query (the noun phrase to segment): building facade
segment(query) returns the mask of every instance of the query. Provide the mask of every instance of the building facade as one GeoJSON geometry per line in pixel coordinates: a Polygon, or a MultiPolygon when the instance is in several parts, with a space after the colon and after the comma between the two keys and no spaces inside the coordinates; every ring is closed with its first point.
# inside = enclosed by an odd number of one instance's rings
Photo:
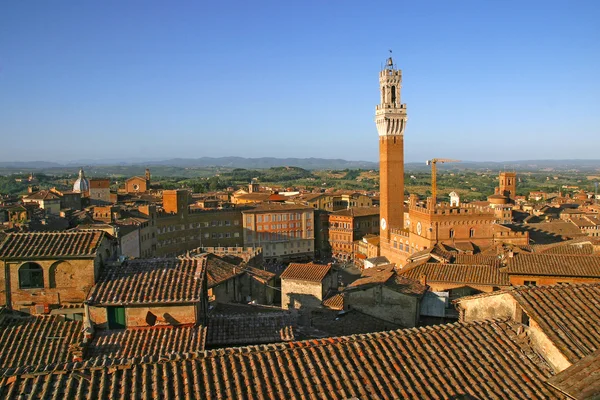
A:
{"type": "Polygon", "coordinates": [[[243,224],[244,246],[249,247],[262,247],[265,260],[279,261],[309,259],[314,258],[314,242],[315,238],[314,229],[314,208],[293,204],[265,204],[255,208],[243,211],[243,224]]]}
{"type": "Polygon", "coordinates": [[[350,260],[354,258],[354,242],[361,239],[368,234],[378,233],[380,228],[379,223],[379,207],[358,207],[350,209],[334,212],[329,215],[329,241],[331,248],[332,255],[337,258],[346,260],[350,260]]]}

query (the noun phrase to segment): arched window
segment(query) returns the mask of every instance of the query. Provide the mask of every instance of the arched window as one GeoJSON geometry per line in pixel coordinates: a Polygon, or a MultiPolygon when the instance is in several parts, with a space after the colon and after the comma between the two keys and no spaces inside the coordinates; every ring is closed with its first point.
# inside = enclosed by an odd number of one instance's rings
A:
{"type": "Polygon", "coordinates": [[[19,269],[19,287],[24,289],[35,288],[44,288],[43,270],[41,266],[35,263],[29,262],[22,265],[19,269]]]}
{"type": "Polygon", "coordinates": [[[396,91],[395,86],[392,86],[391,89],[391,101],[394,105],[396,102],[396,91]]]}
{"type": "Polygon", "coordinates": [[[74,272],[72,266],[68,262],[64,261],[58,261],[50,267],[49,276],[49,288],[65,288],[77,286],[76,285],[74,272]]]}
{"type": "Polygon", "coordinates": [[[475,230],[476,229],[472,228],[470,230],[470,236],[472,239],[475,235],[475,230]]]}
{"type": "Polygon", "coordinates": [[[455,234],[454,229],[450,229],[449,236],[450,234],[450,238],[454,238],[455,234]]]}

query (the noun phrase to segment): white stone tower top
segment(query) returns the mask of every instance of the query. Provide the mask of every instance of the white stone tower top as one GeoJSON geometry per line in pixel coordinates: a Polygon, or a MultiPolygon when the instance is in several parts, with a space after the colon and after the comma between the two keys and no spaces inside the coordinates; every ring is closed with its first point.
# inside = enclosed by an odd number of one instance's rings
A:
{"type": "Polygon", "coordinates": [[[386,65],[379,75],[380,93],[380,103],[376,108],[376,116],[375,120],[378,130],[379,136],[399,135],[403,135],[408,117],[407,116],[406,104],[401,104],[402,71],[397,69],[391,56],[386,60],[386,65]]]}

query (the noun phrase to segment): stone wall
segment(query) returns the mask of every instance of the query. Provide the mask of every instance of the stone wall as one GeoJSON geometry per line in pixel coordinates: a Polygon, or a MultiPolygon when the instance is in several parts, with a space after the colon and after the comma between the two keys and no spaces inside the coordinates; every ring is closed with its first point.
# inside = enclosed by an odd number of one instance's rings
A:
{"type": "Polygon", "coordinates": [[[506,318],[515,319],[518,306],[511,294],[507,293],[503,293],[498,295],[478,297],[462,300],[457,304],[457,308],[460,312],[460,317],[462,322],[480,321],[485,319],[506,318]]]}
{"type": "Polygon", "coordinates": [[[345,302],[349,309],[355,309],[360,311],[365,314],[405,327],[414,327],[417,325],[419,316],[419,298],[405,295],[389,289],[384,286],[376,286],[365,290],[347,291],[345,302]]]}
{"type": "Polygon", "coordinates": [[[304,308],[315,308],[319,307],[323,298],[323,288],[321,283],[316,283],[304,281],[299,281],[287,279],[281,279],[282,307],[284,309],[293,308],[297,309],[304,308]]]}

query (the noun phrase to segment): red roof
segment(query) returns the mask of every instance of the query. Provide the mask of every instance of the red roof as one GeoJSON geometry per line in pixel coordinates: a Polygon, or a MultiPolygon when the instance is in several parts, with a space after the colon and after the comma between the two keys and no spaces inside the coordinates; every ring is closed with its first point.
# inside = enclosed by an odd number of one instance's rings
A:
{"type": "Polygon", "coordinates": [[[108,235],[102,231],[73,231],[71,232],[42,232],[20,233],[9,233],[0,245],[0,258],[38,258],[49,257],[53,258],[60,257],[95,257],[103,238],[108,235]]]}
{"type": "Polygon", "coordinates": [[[332,265],[325,265],[310,263],[305,264],[295,263],[291,263],[281,275],[280,278],[283,279],[298,280],[314,282],[322,282],[322,281],[330,270],[332,265]]]}
{"type": "Polygon", "coordinates": [[[202,292],[202,284],[205,272],[205,263],[204,259],[183,258],[179,259],[175,258],[171,259],[139,259],[127,261],[121,266],[106,267],[98,282],[92,289],[88,300],[90,304],[107,305],[117,304],[121,305],[132,304],[178,303],[198,302],[201,298],[202,292]]]}

